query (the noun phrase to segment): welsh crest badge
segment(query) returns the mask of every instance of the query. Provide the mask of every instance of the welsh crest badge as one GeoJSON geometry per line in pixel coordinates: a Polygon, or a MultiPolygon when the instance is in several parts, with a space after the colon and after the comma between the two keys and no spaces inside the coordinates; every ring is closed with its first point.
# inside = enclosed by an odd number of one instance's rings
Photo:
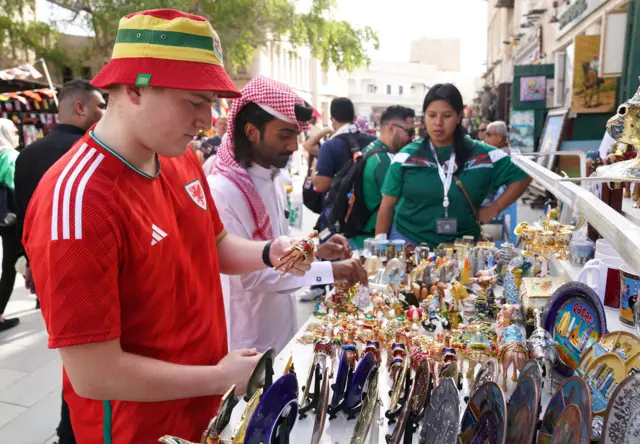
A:
{"type": "Polygon", "coordinates": [[[207,202],[205,193],[200,181],[197,179],[185,185],[185,189],[193,201],[197,205],[201,208],[206,211],[207,209],[207,202]]]}

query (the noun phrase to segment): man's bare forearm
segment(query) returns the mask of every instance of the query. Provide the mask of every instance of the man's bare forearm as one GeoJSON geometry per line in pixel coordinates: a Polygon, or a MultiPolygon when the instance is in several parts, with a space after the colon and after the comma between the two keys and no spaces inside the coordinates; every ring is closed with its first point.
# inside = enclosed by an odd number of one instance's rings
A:
{"type": "Polygon", "coordinates": [[[224,371],[216,366],[194,366],[174,364],[121,351],[108,359],[96,352],[92,359],[83,359],[82,365],[73,362],[74,358],[70,352],[74,347],[59,349],[64,365],[74,389],[79,395],[90,399],[141,402],[156,402],[223,394],[232,383],[229,375],[224,375],[224,371]]]}
{"type": "Polygon", "coordinates": [[[231,275],[243,275],[266,268],[261,256],[267,242],[259,242],[245,239],[232,234],[228,234],[218,242],[217,246],[220,270],[221,273],[231,275]]]}

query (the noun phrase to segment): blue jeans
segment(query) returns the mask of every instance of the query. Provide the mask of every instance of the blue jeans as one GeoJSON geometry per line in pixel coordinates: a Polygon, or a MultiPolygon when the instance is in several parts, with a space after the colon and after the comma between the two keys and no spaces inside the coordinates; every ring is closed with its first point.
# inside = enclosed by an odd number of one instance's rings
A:
{"type": "Polygon", "coordinates": [[[388,237],[389,240],[403,240],[408,244],[410,243],[414,245],[419,245],[419,243],[413,241],[407,237],[397,230],[397,228],[393,225],[392,224],[388,237]]]}

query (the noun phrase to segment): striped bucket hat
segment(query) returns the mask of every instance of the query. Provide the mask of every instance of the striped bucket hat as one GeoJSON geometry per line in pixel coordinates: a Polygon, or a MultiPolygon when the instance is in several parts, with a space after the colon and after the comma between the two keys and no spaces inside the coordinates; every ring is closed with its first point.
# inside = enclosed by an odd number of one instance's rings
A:
{"type": "Polygon", "coordinates": [[[92,85],[99,88],[107,88],[112,85],[150,86],[186,90],[216,91],[222,97],[232,98],[239,97],[240,93],[226,72],[223,65],[222,49],[218,35],[205,18],[169,9],[158,9],[133,13],[121,18],[111,60],[106,64],[92,81],[92,85]]]}

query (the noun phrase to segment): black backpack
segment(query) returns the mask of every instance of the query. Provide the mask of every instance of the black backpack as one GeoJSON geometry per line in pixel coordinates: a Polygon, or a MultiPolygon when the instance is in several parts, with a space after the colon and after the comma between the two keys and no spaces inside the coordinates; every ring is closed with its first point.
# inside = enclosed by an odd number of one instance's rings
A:
{"type": "Polygon", "coordinates": [[[303,199],[303,203],[308,209],[317,214],[320,214],[322,210],[322,193],[315,191],[313,184],[313,173],[311,165],[315,156],[311,155],[309,157],[309,165],[306,178],[303,184],[303,189],[302,193],[303,199]]]}
{"type": "Polygon", "coordinates": [[[369,210],[364,202],[363,187],[363,173],[366,160],[372,156],[387,151],[383,148],[376,148],[369,151],[366,155],[362,156],[362,150],[371,143],[371,137],[361,133],[339,135],[347,140],[352,159],[348,161],[333,179],[329,190],[325,198],[325,216],[330,228],[335,232],[349,238],[362,233],[369,219],[378,209],[369,210]]]}

